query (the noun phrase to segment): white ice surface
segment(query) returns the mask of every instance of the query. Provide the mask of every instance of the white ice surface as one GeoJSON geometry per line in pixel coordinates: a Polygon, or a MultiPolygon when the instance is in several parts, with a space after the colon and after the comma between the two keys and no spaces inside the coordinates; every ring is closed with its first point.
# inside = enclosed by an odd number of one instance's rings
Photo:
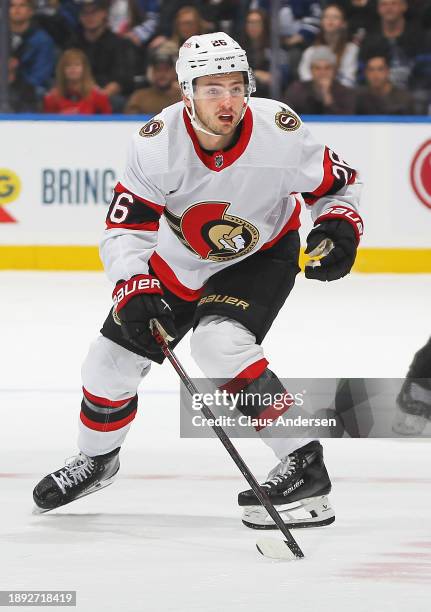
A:
{"type": "MultiPolygon", "coordinates": [[[[306,555],[303,561],[271,562],[258,555],[254,541],[262,534],[242,527],[235,496],[246,484],[217,440],[183,440],[178,435],[178,384],[169,364],[154,368],[141,391],[138,415],[122,451],[121,477],[113,486],[47,515],[32,516],[31,490],[41,476],[61,466],[64,458],[75,453],[76,426],[80,402],[80,364],[108,309],[111,287],[100,273],[25,273],[0,272],[0,391],[1,413],[0,440],[0,589],[77,589],[78,611],[213,612],[325,611],[374,612],[428,612],[431,595],[431,474],[430,447],[427,440],[324,440],[326,463],[334,484],[331,498],[337,515],[335,524],[327,528],[293,531],[306,555]]],[[[265,349],[272,369],[282,377],[403,376],[414,354],[430,334],[431,277],[427,276],[376,276],[354,275],[336,283],[322,284],[299,278],[295,289],[266,340],[265,349]]],[[[271,452],[257,440],[236,441],[249,465],[261,479],[275,462],[271,452]]],[[[191,374],[200,375],[188,354],[188,338],[176,351],[191,374]]]]}

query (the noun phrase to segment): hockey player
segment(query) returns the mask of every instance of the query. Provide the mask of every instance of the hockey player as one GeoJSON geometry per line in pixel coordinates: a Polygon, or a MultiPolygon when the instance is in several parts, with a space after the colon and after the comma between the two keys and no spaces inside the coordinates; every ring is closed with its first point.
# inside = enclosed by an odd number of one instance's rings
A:
{"type": "Polygon", "coordinates": [[[397,410],[393,425],[394,432],[403,435],[418,436],[423,432],[428,422],[431,421],[431,337],[426,344],[416,353],[410,367],[397,399],[397,410]]]}
{"type": "MultiPolygon", "coordinates": [[[[163,356],[150,331],[149,321],[156,317],[175,346],[192,327],[191,354],[206,377],[227,381],[223,387],[263,394],[286,392],[270,368],[261,343],[293,287],[298,268],[300,211],[303,200],[310,210],[315,226],[308,236],[306,252],[311,255],[327,246],[320,264],[306,267],[307,278],[330,282],[348,274],[354,262],[363,224],[357,210],[360,187],[356,171],[327,147],[315,141],[297,115],[285,104],[269,99],[250,98],[256,87],[244,50],[224,32],[190,37],[181,48],[176,69],[184,100],[167,108],[147,123],[134,136],[123,178],[115,189],[100,250],[106,273],[114,284],[112,308],[82,367],[83,395],[79,426],[78,455],[67,461],[65,466],[45,477],[34,489],[34,500],[39,510],[48,511],[110,484],[119,470],[119,451],[137,411],[137,386],[150,370],[151,362],[162,363],[163,356]]],[[[319,441],[264,437],[280,461],[263,485],[276,506],[304,510],[305,518],[298,521],[288,512],[284,516],[290,526],[313,526],[331,523],[335,518],[326,496],[331,488],[319,441]]],[[[251,490],[239,494],[239,505],[245,507],[244,523],[252,527],[267,527],[266,516],[251,490]]],[[[270,417],[273,408],[243,405],[241,411],[254,417],[270,417]]]]}

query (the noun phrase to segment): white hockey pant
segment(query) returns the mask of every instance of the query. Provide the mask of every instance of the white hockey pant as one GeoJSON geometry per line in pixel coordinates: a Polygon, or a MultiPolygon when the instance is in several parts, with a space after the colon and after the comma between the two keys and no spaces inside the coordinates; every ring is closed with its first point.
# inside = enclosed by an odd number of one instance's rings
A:
{"type": "MultiPolygon", "coordinates": [[[[91,345],[82,367],[82,376],[84,395],[79,426],[78,448],[89,456],[104,454],[122,445],[136,413],[137,405],[137,388],[141,381],[149,373],[151,361],[127,350],[103,336],[99,336],[91,345]]],[[[218,316],[202,318],[191,338],[191,352],[195,361],[206,377],[213,379],[233,380],[241,377],[241,373],[253,371],[260,372],[267,367],[262,347],[255,342],[255,336],[242,325],[234,320],[218,316]]],[[[276,455],[280,459],[308,441],[299,439],[263,437],[264,442],[270,446],[276,455]]]]}

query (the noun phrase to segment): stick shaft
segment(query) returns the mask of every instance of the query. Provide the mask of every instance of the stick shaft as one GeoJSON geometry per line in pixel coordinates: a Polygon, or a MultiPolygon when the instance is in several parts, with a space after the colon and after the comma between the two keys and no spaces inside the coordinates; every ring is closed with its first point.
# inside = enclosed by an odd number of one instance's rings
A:
{"type": "MultiPolygon", "coordinates": [[[[221,426],[215,425],[211,425],[211,427],[245,478],[258,499],[265,508],[267,512],[284,536],[290,549],[295,556],[301,558],[305,556],[269,498],[265,490],[261,487],[235,447],[221,426]]],[[[181,364],[162,336],[156,323],[152,327],[153,336],[160,346],[165,356],[170,362],[179,376],[181,380],[191,395],[199,394],[199,391],[185,371],[181,364]]],[[[201,411],[207,419],[215,421],[215,416],[207,405],[202,401],[202,406],[201,411]]]]}

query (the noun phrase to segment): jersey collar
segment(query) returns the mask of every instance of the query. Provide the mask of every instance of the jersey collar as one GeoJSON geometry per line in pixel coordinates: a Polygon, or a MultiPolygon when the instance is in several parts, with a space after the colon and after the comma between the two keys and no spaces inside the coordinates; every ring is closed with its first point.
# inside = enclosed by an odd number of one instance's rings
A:
{"type": "Polygon", "coordinates": [[[249,106],[244,115],[242,122],[242,126],[241,133],[235,145],[226,151],[220,150],[209,153],[203,150],[200,145],[198,139],[185,109],[183,111],[183,118],[188,133],[191,139],[196,153],[206,167],[213,171],[218,172],[233,164],[244,152],[250,140],[253,126],[253,117],[249,106]]]}

